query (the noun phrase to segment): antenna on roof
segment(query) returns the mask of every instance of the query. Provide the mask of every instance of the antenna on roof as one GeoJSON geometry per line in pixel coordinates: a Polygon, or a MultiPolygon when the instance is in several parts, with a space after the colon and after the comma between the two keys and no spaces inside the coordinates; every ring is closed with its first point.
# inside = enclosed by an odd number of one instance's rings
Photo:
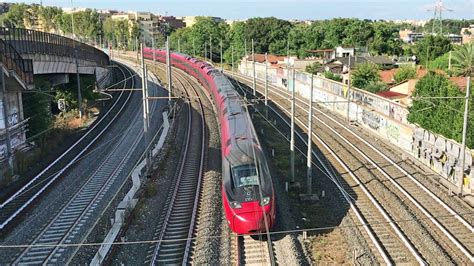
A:
{"type": "Polygon", "coordinates": [[[442,0],[436,0],[436,2],[433,9],[428,9],[428,11],[434,11],[432,34],[437,34],[442,35],[443,33],[442,20],[442,16],[443,10],[451,12],[454,11],[445,7],[442,0]]]}

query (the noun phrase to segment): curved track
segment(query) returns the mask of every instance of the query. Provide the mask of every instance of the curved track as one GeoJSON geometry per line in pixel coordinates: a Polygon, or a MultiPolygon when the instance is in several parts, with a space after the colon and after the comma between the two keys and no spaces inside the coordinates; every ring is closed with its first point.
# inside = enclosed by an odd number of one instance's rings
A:
{"type": "MultiPolygon", "coordinates": [[[[84,154],[109,127],[114,121],[120,113],[124,106],[128,103],[131,93],[124,96],[124,92],[122,91],[115,102],[103,116],[93,124],[91,128],[77,141],[59,157],[15,193],[0,205],[0,229],[2,231],[36,200],[43,193],[70,167],[84,154]]],[[[125,78],[125,74],[121,68],[122,73],[125,78]]],[[[122,84],[125,88],[126,83],[122,84]]]]}
{"type": "MultiPolygon", "coordinates": [[[[114,125],[116,132],[118,128],[122,133],[109,140],[105,140],[109,147],[103,157],[90,169],[84,169],[83,176],[84,181],[80,187],[71,189],[72,195],[67,195],[68,200],[60,205],[62,205],[52,218],[50,218],[47,224],[39,228],[39,233],[33,233],[34,238],[26,248],[16,257],[15,264],[40,264],[44,263],[61,264],[66,263],[82,242],[94,221],[100,218],[97,214],[106,204],[109,198],[114,194],[118,183],[123,183],[124,173],[129,166],[136,149],[141,142],[143,133],[137,122],[127,126],[124,132],[114,125]],[[70,243],[75,245],[69,247],[70,243]]],[[[117,111],[108,126],[119,119],[128,119],[121,113],[126,113],[138,118],[139,113],[135,107],[128,108],[133,93],[128,93],[127,100],[117,111]],[[127,106],[127,112],[123,111],[127,106]]],[[[125,67],[121,67],[124,78],[129,77],[128,81],[123,84],[123,88],[133,88],[135,81],[133,73],[125,67]]]]}
{"type": "MultiPolygon", "coordinates": [[[[319,134],[312,134],[314,138],[324,145],[341,161],[340,155],[345,153],[346,158],[353,158],[359,161],[358,167],[364,167],[365,174],[356,171],[357,167],[352,165],[346,168],[352,172],[351,177],[360,177],[358,183],[366,183],[371,188],[369,193],[376,196],[376,200],[384,203],[386,212],[397,220],[401,219],[399,214],[392,209],[387,209],[388,203],[383,200],[384,195],[377,192],[377,188],[369,183],[370,177],[378,179],[404,203],[416,217],[420,217],[419,223],[430,229],[431,238],[441,246],[443,251],[447,253],[453,262],[464,263],[472,262],[472,252],[474,245],[472,236],[473,228],[466,218],[472,215],[472,211],[459,212],[459,208],[451,206],[444,202],[436,195],[399,165],[361,137],[342,124],[318,109],[314,108],[317,113],[314,117],[315,122],[319,124],[315,131],[319,134]],[[338,151],[336,156],[333,151],[338,151]],[[324,142],[320,137],[324,138],[324,142]]],[[[431,256],[437,256],[429,253],[424,246],[426,243],[419,242],[409,233],[411,224],[400,223],[396,226],[403,228],[404,236],[417,247],[414,254],[418,252],[423,253],[423,257],[416,260],[421,263],[425,260],[430,261],[431,256]]],[[[273,103],[282,110],[288,110],[289,103],[287,99],[291,97],[289,92],[271,85],[270,99],[274,98],[273,103]]],[[[399,262],[404,256],[397,251],[391,252],[392,244],[386,243],[383,248],[389,253],[390,261],[399,262]]],[[[307,116],[307,102],[297,97],[297,117],[307,116]]],[[[251,79],[240,75],[235,75],[239,80],[251,86],[251,79]]],[[[297,123],[303,128],[307,128],[302,119],[296,118],[297,123]]],[[[392,239],[387,236],[377,234],[378,239],[392,239]]],[[[263,88],[259,83],[258,87],[261,92],[263,88]]]]}
{"type": "Polygon", "coordinates": [[[157,244],[152,250],[152,254],[149,260],[151,265],[160,264],[177,264],[186,263],[189,258],[191,242],[199,199],[200,186],[202,177],[206,146],[205,141],[206,132],[205,125],[203,104],[193,82],[185,79],[180,75],[175,77],[175,80],[180,86],[185,93],[189,101],[187,105],[188,109],[187,134],[183,153],[173,189],[170,190],[169,196],[157,229],[157,244]]]}

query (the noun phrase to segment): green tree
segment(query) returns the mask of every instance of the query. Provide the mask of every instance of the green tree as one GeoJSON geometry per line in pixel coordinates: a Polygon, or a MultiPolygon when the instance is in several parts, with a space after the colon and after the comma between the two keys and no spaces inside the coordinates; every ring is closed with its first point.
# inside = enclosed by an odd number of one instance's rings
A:
{"type": "Polygon", "coordinates": [[[252,39],[254,39],[255,45],[255,52],[259,53],[286,54],[288,35],[292,27],[293,27],[291,23],[285,20],[278,19],[274,17],[267,18],[252,18],[246,21],[245,34],[245,40],[247,40],[248,47],[250,47],[250,43],[252,39]]]}
{"type": "Polygon", "coordinates": [[[173,50],[177,50],[178,46],[178,38],[180,41],[181,50],[189,53],[195,50],[197,55],[204,56],[204,51],[207,47],[208,57],[209,57],[210,44],[212,41],[212,46],[213,60],[217,60],[220,59],[220,41],[223,40],[223,48],[225,51],[228,47],[228,42],[226,38],[229,27],[226,23],[216,21],[210,17],[196,17],[196,23],[191,28],[185,29],[179,29],[172,33],[170,37],[171,41],[170,45],[173,50]]]}
{"type": "MultiPolygon", "coordinates": [[[[461,140],[463,119],[464,101],[459,99],[447,98],[426,98],[429,97],[463,97],[464,95],[457,86],[452,83],[446,76],[431,72],[417,82],[415,92],[413,95],[413,104],[409,108],[409,112],[408,121],[419,125],[424,128],[460,142],[461,140]]],[[[474,141],[474,134],[470,134],[468,141],[468,146],[473,147],[474,141]]]]}
{"type": "Polygon", "coordinates": [[[413,48],[413,52],[417,57],[420,60],[421,64],[425,64],[429,61],[431,61],[440,56],[448,52],[452,49],[452,46],[449,39],[443,36],[437,36],[429,35],[424,38],[416,43],[413,48]]]}
{"type": "Polygon", "coordinates": [[[59,22],[63,14],[62,10],[56,7],[39,7],[38,12],[38,16],[42,23],[45,32],[55,31],[59,30],[59,22]]]}
{"type": "Polygon", "coordinates": [[[321,71],[321,69],[322,65],[318,62],[315,62],[310,64],[305,67],[305,71],[309,73],[316,74],[321,71]]]}
{"type": "Polygon", "coordinates": [[[387,90],[388,88],[386,84],[382,82],[378,81],[371,81],[366,85],[365,90],[374,93],[376,93],[387,90]]]}
{"type": "Polygon", "coordinates": [[[23,28],[25,27],[24,18],[26,14],[28,14],[27,9],[28,11],[29,6],[25,4],[12,4],[9,10],[5,15],[3,23],[4,23],[4,26],[9,27],[14,27],[23,28]]]}
{"type": "Polygon", "coordinates": [[[395,83],[400,83],[407,80],[416,78],[416,71],[415,67],[409,66],[403,66],[405,67],[401,67],[395,72],[394,77],[395,83]]]}
{"type": "Polygon", "coordinates": [[[356,87],[361,89],[365,89],[368,84],[372,82],[376,82],[380,81],[379,70],[378,66],[370,62],[368,62],[357,65],[354,71],[352,71],[351,77],[352,81],[352,85],[356,87]]]}
{"type": "Polygon", "coordinates": [[[465,44],[461,46],[456,48],[454,52],[452,54],[452,63],[455,68],[459,71],[461,75],[468,76],[472,76],[474,68],[474,43],[470,42],[472,43],[465,44]]]}
{"type": "Polygon", "coordinates": [[[383,54],[395,55],[399,55],[403,53],[402,46],[402,42],[399,38],[398,31],[394,26],[385,22],[376,22],[373,24],[374,30],[374,39],[370,43],[369,47],[372,53],[380,55],[383,54]]]}

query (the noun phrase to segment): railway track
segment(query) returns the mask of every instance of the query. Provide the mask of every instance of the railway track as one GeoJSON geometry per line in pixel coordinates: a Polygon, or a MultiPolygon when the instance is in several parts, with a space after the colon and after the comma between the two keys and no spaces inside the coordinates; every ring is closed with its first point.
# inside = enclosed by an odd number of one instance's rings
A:
{"type": "MultiPolygon", "coordinates": [[[[76,191],[56,214],[33,239],[30,245],[17,256],[13,264],[41,264],[45,263],[54,264],[66,264],[79,247],[79,246],[89,233],[95,221],[99,218],[97,214],[107,203],[109,197],[115,193],[115,188],[117,183],[123,183],[122,179],[125,171],[130,165],[131,158],[135,153],[135,149],[141,142],[143,133],[140,126],[135,122],[127,127],[113,144],[110,150],[104,157],[97,161],[98,163],[92,172],[88,173],[83,184],[76,191]],[[72,247],[67,246],[74,243],[72,247]]],[[[124,76],[133,77],[123,84],[124,88],[134,86],[135,80],[131,71],[126,68],[122,68],[130,74],[123,72],[124,76]]],[[[110,122],[111,123],[120,115],[130,99],[132,93],[128,94],[126,103],[121,107],[110,122]]],[[[139,113],[131,110],[135,117],[134,121],[138,120],[139,113]]]]}
{"type": "MultiPolygon", "coordinates": [[[[373,186],[368,177],[376,178],[386,185],[388,190],[393,192],[406,206],[415,217],[419,217],[419,223],[423,223],[425,228],[429,228],[430,235],[442,248],[443,252],[447,253],[452,262],[463,263],[472,262],[473,241],[472,236],[472,222],[468,222],[467,217],[472,214],[472,210],[466,209],[464,213],[460,213],[458,207],[452,207],[445,203],[420,182],[391,159],[385,156],[382,152],[333,118],[315,108],[317,115],[315,121],[321,126],[315,127],[317,133],[312,136],[331,150],[329,146],[333,147],[332,153],[343,164],[341,159],[335,153],[340,154],[345,150],[346,158],[355,158],[359,163],[349,166],[345,165],[355,178],[361,177],[358,182],[364,183],[368,186],[373,186]],[[365,169],[365,174],[360,172],[354,173],[357,166],[365,169]],[[317,136],[324,135],[324,142],[317,136]],[[327,146],[325,142],[331,143],[327,146]]],[[[410,223],[400,224],[396,224],[404,230],[409,242],[417,242],[415,252],[410,252],[414,255],[423,249],[423,257],[418,257],[417,262],[430,261],[435,254],[427,254],[429,250],[409,233],[410,223]]],[[[300,117],[307,117],[307,102],[297,98],[297,122],[303,128],[308,128],[300,117]]],[[[273,90],[270,91],[270,98],[281,99],[288,99],[291,95],[286,91],[272,86],[273,90]]],[[[398,248],[391,252],[389,248],[383,248],[389,253],[388,258],[395,263],[404,258],[409,259],[404,253],[400,253],[398,248]]],[[[372,187],[371,192],[376,201],[384,202],[383,197],[376,187],[372,187]]],[[[289,110],[287,100],[276,100],[272,102],[283,110],[289,110]]],[[[238,79],[250,85],[250,79],[237,75],[238,79]]],[[[385,238],[389,239],[388,235],[376,233],[378,241],[385,238]]],[[[388,213],[396,218],[400,218],[399,214],[395,214],[392,208],[388,213]]],[[[393,247],[393,244],[387,243],[382,246],[393,247]]],[[[385,201],[385,209],[389,204],[385,201]]],[[[262,91],[260,83],[258,87],[262,91]]],[[[367,207],[361,206],[361,210],[367,207]]]]}
{"type": "Polygon", "coordinates": [[[150,248],[146,262],[152,265],[159,264],[183,264],[187,263],[190,256],[191,243],[198,206],[200,189],[206,150],[205,140],[206,134],[204,115],[204,108],[199,95],[193,83],[180,76],[175,76],[175,84],[179,84],[189,100],[187,105],[188,109],[187,131],[184,149],[176,176],[176,181],[173,188],[169,192],[169,196],[167,201],[154,237],[158,242],[150,248]]]}
{"type": "MultiPolygon", "coordinates": [[[[99,118],[85,134],[60,156],[15,193],[6,200],[0,206],[0,232],[3,232],[23,212],[39,197],[70,167],[88,150],[107,129],[114,121],[120,113],[123,108],[128,102],[131,94],[125,95],[122,91],[114,103],[104,115],[99,118]]],[[[124,82],[123,86],[127,85],[124,82]]],[[[121,70],[124,76],[123,70],[121,70]]]]}
{"type": "Polygon", "coordinates": [[[237,244],[236,245],[237,250],[235,251],[237,254],[234,258],[237,258],[236,265],[276,265],[272,241],[268,238],[262,236],[264,235],[257,235],[253,236],[247,235],[236,237],[237,244]]]}

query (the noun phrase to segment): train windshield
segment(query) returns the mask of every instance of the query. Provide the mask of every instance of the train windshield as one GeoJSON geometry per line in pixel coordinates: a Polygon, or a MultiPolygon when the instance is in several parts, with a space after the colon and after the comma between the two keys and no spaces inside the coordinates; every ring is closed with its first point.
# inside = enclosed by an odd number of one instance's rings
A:
{"type": "Polygon", "coordinates": [[[232,174],[235,187],[251,186],[255,185],[259,185],[259,180],[256,167],[254,165],[248,164],[250,165],[243,165],[237,166],[232,168],[232,174]]]}

